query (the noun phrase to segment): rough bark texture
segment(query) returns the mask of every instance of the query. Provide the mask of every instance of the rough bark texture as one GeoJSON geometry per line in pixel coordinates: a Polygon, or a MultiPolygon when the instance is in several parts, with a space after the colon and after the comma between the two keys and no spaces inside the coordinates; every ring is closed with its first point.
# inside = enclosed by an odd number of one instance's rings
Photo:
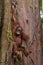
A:
{"type": "Polygon", "coordinates": [[[5,4],[4,9],[4,18],[3,23],[2,36],[2,45],[1,43],[2,47],[2,51],[1,49],[2,54],[1,65],[5,65],[5,56],[7,49],[8,45],[7,36],[7,31],[8,23],[11,19],[10,18],[11,14],[9,13],[11,12],[10,9],[11,5],[10,4],[10,0],[4,0],[4,6],[5,4]]]}
{"type": "MultiPolygon", "coordinates": [[[[0,1],[0,40],[1,38],[1,30],[2,32],[1,27],[2,29],[1,19],[2,15],[1,17],[2,13],[2,1],[0,1]]],[[[0,58],[1,56],[1,39],[0,41],[0,58]]],[[[1,57],[0,60],[1,62],[1,57]]]]}
{"type": "MultiPolygon", "coordinates": [[[[23,54],[23,65],[41,65],[41,37],[40,32],[41,28],[40,17],[39,8],[40,10],[39,5],[39,0],[16,0],[17,2],[17,8],[18,16],[17,14],[18,20],[18,21],[22,27],[25,33],[29,35],[29,40],[27,42],[23,41],[23,45],[27,45],[27,46],[29,53],[28,57],[26,58],[23,54]]],[[[5,10],[4,23],[2,35],[2,63],[3,61],[2,65],[6,65],[4,64],[5,58],[5,56],[7,48],[7,41],[6,32],[8,24],[8,23],[10,20],[10,13],[11,15],[10,10],[10,1],[9,0],[5,0],[5,10]],[[3,39],[3,37],[4,37],[4,38],[3,39]]]]}
{"type": "MultiPolygon", "coordinates": [[[[41,63],[41,39],[40,38],[42,37],[40,36],[40,30],[41,30],[41,23],[40,23],[40,11],[39,10],[40,8],[39,8],[39,0],[32,0],[32,1],[31,0],[26,0],[24,1],[24,0],[21,1],[21,0],[16,1],[18,2],[18,5],[17,5],[17,11],[18,11],[18,20],[19,20],[20,25],[23,27],[23,29],[24,29],[25,33],[27,33],[29,35],[30,39],[29,39],[31,42],[30,44],[28,43],[29,41],[27,43],[28,44],[28,50],[29,50],[29,52],[31,51],[31,54],[29,53],[28,61],[23,55],[24,59],[23,59],[26,65],[42,65],[40,64],[41,63]],[[33,41],[33,36],[34,36],[34,41],[33,41]],[[28,63],[26,63],[26,60],[28,63]],[[28,19],[28,22],[27,22],[28,19]],[[28,3],[30,3],[28,4],[28,3]],[[30,45],[32,45],[30,46],[30,45]],[[33,42],[33,43],[32,43],[33,42]],[[31,43],[32,43],[32,44],[31,43]],[[24,59],[25,59],[25,60],[24,59]]],[[[24,44],[27,44],[24,42],[24,44]]]]}
{"type": "Polygon", "coordinates": [[[42,55],[41,59],[42,63],[41,61],[42,65],[43,65],[43,23],[42,26],[42,45],[41,43],[42,51],[42,55]]]}

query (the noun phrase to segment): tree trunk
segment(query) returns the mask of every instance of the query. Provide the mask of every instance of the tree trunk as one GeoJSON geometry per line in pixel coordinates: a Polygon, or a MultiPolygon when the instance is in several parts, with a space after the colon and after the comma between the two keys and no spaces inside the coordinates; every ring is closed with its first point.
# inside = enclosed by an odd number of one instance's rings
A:
{"type": "MultiPolygon", "coordinates": [[[[25,33],[29,35],[29,41],[27,41],[28,51],[29,49],[29,54],[28,59],[23,56],[24,57],[23,60],[25,64],[26,65],[41,65],[41,31],[40,33],[41,29],[40,14],[40,10],[39,3],[40,5],[40,0],[24,0],[26,1],[22,0],[23,1],[19,0],[16,2],[18,3],[17,7],[18,15],[18,19],[20,24],[23,28],[25,32],[25,33]],[[27,21],[28,19],[28,23],[27,21]],[[30,41],[30,45],[29,43],[30,41]],[[31,52],[31,53],[30,54],[30,52],[31,52]],[[26,63],[26,61],[27,61],[27,62],[26,63]]],[[[27,43],[23,42],[25,46],[25,44],[27,43]]]]}
{"type": "MultiPolygon", "coordinates": [[[[40,33],[41,29],[41,25],[40,18],[40,13],[39,8],[40,10],[39,5],[39,0],[16,0],[17,2],[17,10],[18,16],[17,16],[19,24],[20,22],[20,27],[21,25],[24,31],[29,37],[28,41],[24,42],[26,41],[22,41],[23,43],[23,45],[27,46],[29,55],[27,56],[29,57],[25,57],[23,54],[23,58],[22,62],[23,60],[23,65],[41,65],[41,31],[40,33]]],[[[4,0],[5,2],[5,8],[4,12],[5,12],[4,18],[4,22],[2,36],[2,57],[1,62],[2,60],[2,65],[6,65],[4,64],[6,51],[8,46],[7,37],[7,32],[6,34],[8,23],[11,19],[10,18],[10,13],[11,15],[10,11],[11,9],[10,8],[11,4],[10,6],[10,0],[4,0]]]]}
{"type": "Polygon", "coordinates": [[[10,18],[11,14],[10,13],[11,9],[10,11],[11,4],[10,6],[10,0],[4,0],[4,6],[5,4],[4,9],[4,18],[3,23],[2,36],[2,45],[1,43],[2,47],[1,52],[2,52],[1,65],[5,65],[5,57],[8,45],[7,37],[7,33],[8,21],[9,23],[11,19],[10,18]]]}
{"type": "Polygon", "coordinates": [[[3,4],[2,6],[3,2],[2,0],[0,2],[0,62],[1,60],[1,37],[2,31],[3,21],[2,23],[3,19],[3,4]]]}

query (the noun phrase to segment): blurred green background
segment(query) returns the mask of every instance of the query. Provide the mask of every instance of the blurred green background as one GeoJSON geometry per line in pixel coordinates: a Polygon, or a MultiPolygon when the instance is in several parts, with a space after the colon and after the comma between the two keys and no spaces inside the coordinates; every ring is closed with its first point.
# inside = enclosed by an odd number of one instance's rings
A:
{"type": "Polygon", "coordinates": [[[40,0],[40,14],[42,24],[43,22],[43,16],[42,7],[43,3],[42,5],[42,0],[40,0]]]}

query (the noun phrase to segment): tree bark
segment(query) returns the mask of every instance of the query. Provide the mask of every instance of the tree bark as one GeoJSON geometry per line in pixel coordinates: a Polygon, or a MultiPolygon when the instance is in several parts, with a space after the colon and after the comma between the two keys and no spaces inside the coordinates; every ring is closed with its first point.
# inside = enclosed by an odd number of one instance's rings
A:
{"type": "MultiPolygon", "coordinates": [[[[22,0],[23,1],[19,0],[17,1],[18,3],[17,7],[18,9],[17,8],[18,14],[18,19],[20,24],[23,28],[26,34],[28,34],[30,38],[28,42],[27,42],[29,53],[28,60],[25,58],[24,57],[25,61],[24,62],[26,61],[29,62],[24,64],[28,65],[41,65],[41,31],[40,33],[41,29],[40,14],[40,9],[39,5],[40,7],[39,3],[40,5],[40,0],[24,0],[26,1],[22,0]],[[31,43],[30,44],[28,43],[30,40],[31,43]],[[28,23],[27,21],[28,19],[28,23]],[[34,38],[33,39],[33,37],[34,37],[34,38]],[[31,45],[31,46],[30,47],[30,45],[31,45]],[[30,52],[31,52],[31,53],[30,54],[30,52]]],[[[26,44],[24,41],[24,46],[26,44]]]]}
{"type": "Polygon", "coordinates": [[[11,20],[10,15],[11,17],[11,13],[10,6],[11,8],[10,1],[11,0],[4,0],[4,18],[3,23],[2,36],[2,44],[1,42],[2,48],[1,47],[2,56],[1,61],[1,65],[5,65],[5,57],[8,45],[7,36],[7,30],[8,24],[11,20]]]}
{"type": "MultiPolygon", "coordinates": [[[[19,24],[20,22],[20,27],[21,25],[23,29],[26,34],[28,34],[29,38],[28,41],[22,41],[23,43],[23,45],[27,46],[29,55],[27,56],[29,57],[25,57],[23,54],[23,58],[22,62],[23,60],[23,65],[41,65],[41,31],[40,33],[41,29],[41,25],[40,18],[40,13],[39,8],[40,10],[39,5],[39,0],[16,0],[17,2],[17,11],[18,15],[17,16],[19,24]]],[[[7,38],[6,34],[7,35],[6,31],[7,31],[8,22],[12,19],[10,19],[10,13],[11,15],[10,10],[11,12],[10,5],[11,7],[10,2],[10,0],[4,0],[5,2],[5,8],[4,13],[5,11],[4,19],[4,23],[2,35],[2,57],[1,62],[2,60],[2,65],[6,65],[4,64],[6,51],[8,46],[7,38]]]]}

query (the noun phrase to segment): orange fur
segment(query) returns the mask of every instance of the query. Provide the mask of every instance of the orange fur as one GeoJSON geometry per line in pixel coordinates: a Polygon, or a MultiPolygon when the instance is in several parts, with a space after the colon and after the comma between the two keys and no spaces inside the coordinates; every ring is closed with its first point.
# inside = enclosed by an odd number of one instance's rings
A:
{"type": "MultiPolygon", "coordinates": [[[[23,32],[23,28],[21,32],[21,35],[20,36],[17,36],[15,35],[16,29],[18,28],[19,24],[18,24],[18,21],[15,12],[14,12],[14,9],[12,9],[12,22],[11,22],[12,36],[14,41],[17,43],[14,44],[14,50],[18,55],[19,51],[23,51],[23,52],[27,56],[28,53],[25,47],[22,47],[22,40],[26,40],[27,41],[29,38],[29,36],[25,32],[23,32]],[[21,38],[22,37],[22,38],[21,38]]],[[[22,28],[22,27],[21,27],[22,28]]]]}

